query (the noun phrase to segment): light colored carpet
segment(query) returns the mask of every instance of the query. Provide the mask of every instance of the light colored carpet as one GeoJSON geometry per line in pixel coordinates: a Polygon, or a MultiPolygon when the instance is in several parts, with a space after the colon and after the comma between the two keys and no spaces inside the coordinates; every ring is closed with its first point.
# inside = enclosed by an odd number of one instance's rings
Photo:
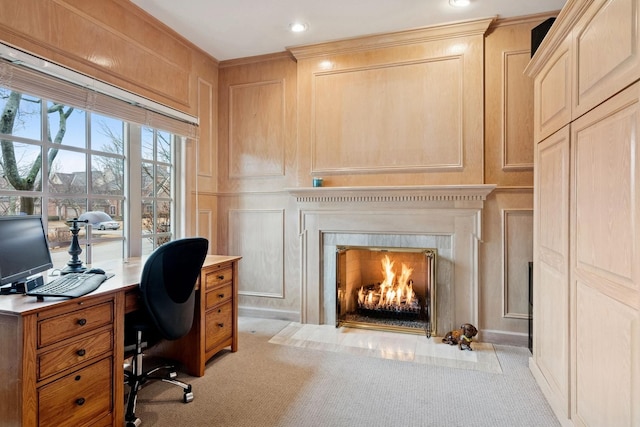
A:
{"type": "Polygon", "coordinates": [[[162,383],[152,383],[143,389],[139,398],[137,414],[142,419],[142,427],[212,426],[237,427],[375,427],[379,426],[430,427],[484,426],[497,427],[555,427],[560,425],[543,397],[528,368],[529,351],[524,348],[494,345],[494,352],[502,372],[492,372],[401,360],[268,342],[291,326],[291,322],[240,317],[239,352],[223,351],[208,363],[204,377],[194,378],[179,373],[179,378],[191,383],[194,390],[195,400],[183,405],[181,389],[162,383]]]}

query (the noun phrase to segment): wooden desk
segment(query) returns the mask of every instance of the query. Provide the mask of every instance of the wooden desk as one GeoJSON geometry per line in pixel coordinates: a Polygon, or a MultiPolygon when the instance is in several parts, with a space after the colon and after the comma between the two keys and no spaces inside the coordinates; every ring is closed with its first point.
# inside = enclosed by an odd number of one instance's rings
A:
{"type": "MultiPolygon", "coordinates": [[[[0,418],[3,426],[122,426],[124,418],[124,315],[138,306],[138,283],[144,260],[139,258],[98,265],[115,276],[104,282],[98,290],[77,299],[47,298],[40,302],[36,298],[22,295],[4,295],[0,298],[0,418]]],[[[239,257],[210,255],[206,258],[197,287],[196,312],[193,326],[189,335],[176,343],[163,345],[166,355],[183,363],[191,375],[204,375],[205,362],[221,349],[230,346],[232,351],[237,351],[237,273],[239,257]]]]}

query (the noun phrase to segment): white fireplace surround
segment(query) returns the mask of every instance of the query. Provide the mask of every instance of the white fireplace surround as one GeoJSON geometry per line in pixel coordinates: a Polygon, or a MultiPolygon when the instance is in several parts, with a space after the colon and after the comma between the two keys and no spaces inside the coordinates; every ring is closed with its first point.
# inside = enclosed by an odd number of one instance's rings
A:
{"type": "Polygon", "coordinates": [[[298,202],[301,243],[301,322],[313,324],[335,324],[336,312],[335,279],[335,246],[340,245],[365,245],[395,247],[436,247],[439,259],[437,313],[438,336],[466,321],[478,325],[478,243],[481,239],[481,214],[487,195],[495,189],[495,185],[453,185],[448,186],[354,187],[328,187],[287,189],[298,202]]]}

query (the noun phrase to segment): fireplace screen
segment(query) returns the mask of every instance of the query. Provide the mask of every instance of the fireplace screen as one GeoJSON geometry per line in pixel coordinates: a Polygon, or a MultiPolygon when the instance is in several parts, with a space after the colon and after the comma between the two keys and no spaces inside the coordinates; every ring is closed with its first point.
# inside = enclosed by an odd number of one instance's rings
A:
{"type": "Polygon", "coordinates": [[[435,296],[435,271],[436,249],[362,247],[358,246],[338,246],[336,256],[337,326],[361,327],[415,333],[425,333],[427,338],[436,333],[435,296]]]}

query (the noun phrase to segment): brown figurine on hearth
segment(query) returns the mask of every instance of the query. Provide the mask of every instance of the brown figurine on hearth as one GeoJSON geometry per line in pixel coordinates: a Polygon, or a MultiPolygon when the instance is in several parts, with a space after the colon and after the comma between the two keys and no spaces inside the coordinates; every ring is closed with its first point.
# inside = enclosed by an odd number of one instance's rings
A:
{"type": "Polygon", "coordinates": [[[448,332],[442,340],[442,342],[447,343],[451,345],[458,345],[460,350],[467,350],[472,351],[471,344],[473,338],[477,335],[478,331],[476,327],[469,323],[464,323],[466,324],[461,325],[459,329],[448,332]]]}

